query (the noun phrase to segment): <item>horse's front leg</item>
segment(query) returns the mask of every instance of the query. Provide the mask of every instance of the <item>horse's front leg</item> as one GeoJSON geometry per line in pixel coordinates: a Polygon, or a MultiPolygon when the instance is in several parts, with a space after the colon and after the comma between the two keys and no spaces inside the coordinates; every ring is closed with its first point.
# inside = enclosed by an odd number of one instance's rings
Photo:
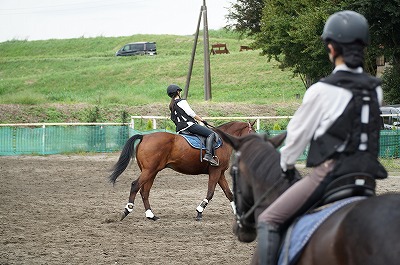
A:
{"type": "Polygon", "coordinates": [[[151,209],[149,201],[149,196],[150,190],[153,184],[154,180],[154,178],[152,178],[152,179],[145,183],[141,189],[140,188],[140,192],[144,206],[145,210],[145,217],[149,219],[155,221],[159,219],[159,217],[155,216],[151,209]]]}
{"type": "Polygon", "coordinates": [[[219,178],[219,174],[220,173],[216,172],[211,173],[210,171],[209,176],[208,185],[208,189],[206,197],[199,205],[196,209],[197,213],[196,219],[197,221],[201,221],[203,216],[203,212],[206,207],[213,197],[216,186],[217,183],[219,178]]]}
{"type": "Polygon", "coordinates": [[[231,190],[224,174],[224,172],[222,172],[220,178],[218,182],[219,185],[230,202],[231,206],[233,210],[233,214],[236,215],[236,208],[235,203],[233,199],[233,194],[231,190]]]}

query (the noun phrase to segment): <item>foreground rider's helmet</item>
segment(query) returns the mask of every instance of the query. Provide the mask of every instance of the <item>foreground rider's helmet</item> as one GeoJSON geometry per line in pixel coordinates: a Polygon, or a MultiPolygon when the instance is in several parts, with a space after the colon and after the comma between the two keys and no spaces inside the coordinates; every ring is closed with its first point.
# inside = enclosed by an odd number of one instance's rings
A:
{"type": "Polygon", "coordinates": [[[182,91],[182,89],[178,86],[174,84],[172,84],[167,87],[167,92],[168,96],[172,98],[173,97],[177,94],[178,91],[182,91]]]}
{"type": "Polygon", "coordinates": [[[321,38],[326,42],[332,40],[338,43],[351,43],[356,41],[360,41],[363,45],[367,46],[369,43],[369,27],[368,22],[364,16],[356,12],[347,10],[335,13],[329,17],[325,24],[321,38]]]}

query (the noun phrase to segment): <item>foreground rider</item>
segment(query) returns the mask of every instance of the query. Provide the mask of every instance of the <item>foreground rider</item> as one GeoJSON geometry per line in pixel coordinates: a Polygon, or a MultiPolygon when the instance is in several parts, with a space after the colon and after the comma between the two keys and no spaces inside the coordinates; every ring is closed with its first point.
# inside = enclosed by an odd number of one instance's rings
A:
{"type": "Polygon", "coordinates": [[[215,138],[215,133],[211,130],[204,126],[199,125],[197,122],[198,121],[205,123],[205,121],[192,110],[187,101],[181,98],[180,93],[182,90],[180,87],[174,84],[172,84],[167,87],[167,93],[171,100],[169,107],[171,114],[171,120],[175,123],[176,127],[176,132],[188,131],[193,134],[200,135],[206,138],[206,152],[202,160],[208,161],[212,166],[218,165],[218,162],[213,158],[212,153],[212,149],[214,144],[215,138]]]}
{"type": "Polygon", "coordinates": [[[356,172],[365,172],[377,178],[387,178],[387,173],[378,160],[380,124],[380,107],[382,100],[382,91],[379,80],[363,72],[364,50],[369,41],[368,21],[362,15],[352,11],[341,11],[330,16],[327,20],[321,37],[325,44],[330,60],[335,66],[332,74],[311,86],[306,92],[302,103],[288,125],[285,145],[281,150],[281,167],[286,177],[290,177],[293,173],[296,160],[310,143],[307,166],[313,168],[310,175],[304,177],[288,189],[259,216],[257,228],[258,242],[257,248],[259,264],[276,264],[280,238],[280,229],[285,226],[297,216],[303,213],[321,199],[324,189],[330,181],[341,175],[356,172]]]}

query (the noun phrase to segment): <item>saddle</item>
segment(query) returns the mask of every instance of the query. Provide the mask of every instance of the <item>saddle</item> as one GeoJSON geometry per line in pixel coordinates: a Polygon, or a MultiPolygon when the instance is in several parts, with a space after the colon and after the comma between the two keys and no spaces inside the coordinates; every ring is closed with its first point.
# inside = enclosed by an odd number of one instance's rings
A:
{"type": "MultiPolygon", "coordinates": [[[[191,133],[186,131],[183,131],[178,134],[181,136],[185,139],[192,148],[199,149],[200,151],[200,159],[202,162],[202,152],[206,147],[205,148],[206,142],[206,137],[205,137],[191,133]]],[[[211,151],[212,154],[215,158],[215,150],[222,146],[222,140],[218,134],[214,132],[215,136],[215,139],[213,147],[211,151]]]]}
{"type": "Polygon", "coordinates": [[[375,195],[375,191],[376,183],[375,178],[365,173],[350,173],[352,174],[347,174],[335,179],[329,184],[325,190],[324,195],[319,204],[319,206],[328,204],[338,200],[350,197],[357,196],[363,196],[370,197],[375,195]]]}
{"type": "Polygon", "coordinates": [[[326,188],[322,199],[304,215],[297,218],[290,226],[287,230],[282,243],[281,244],[281,251],[279,255],[279,265],[291,265],[295,264],[303,249],[305,247],[312,235],[323,222],[332,214],[347,204],[373,196],[375,196],[375,190],[376,182],[374,177],[364,173],[350,173],[342,176],[332,181],[326,188]]]}

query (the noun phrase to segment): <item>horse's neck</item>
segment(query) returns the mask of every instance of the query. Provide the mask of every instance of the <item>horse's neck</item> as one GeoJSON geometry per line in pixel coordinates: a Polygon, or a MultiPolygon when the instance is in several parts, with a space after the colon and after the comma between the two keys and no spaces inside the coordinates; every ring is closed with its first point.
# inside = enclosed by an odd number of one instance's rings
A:
{"type": "Polygon", "coordinates": [[[227,133],[234,136],[241,136],[242,132],[244,128],[245,127],[241,127],[239,128],[233,125],[240,124],[238,123],[230,123],[223,125],[220,129],[226,133],[227,133]]]}
{"type": "Polygon", "coordinates": [[[260,188],[262,191],[261,193],[269,193],[269,195],[265,197],[264,205],[267,207],[275,201],[283,192],[287,190],[290,186],[289,182],[284,178],[282,176],[282,172],[279,163],[273,163],[270,167],[265,169],[265,172],[268,172],[268,175],[263,177],[264,179],[259,183],[261,183],[260,188]]]}

